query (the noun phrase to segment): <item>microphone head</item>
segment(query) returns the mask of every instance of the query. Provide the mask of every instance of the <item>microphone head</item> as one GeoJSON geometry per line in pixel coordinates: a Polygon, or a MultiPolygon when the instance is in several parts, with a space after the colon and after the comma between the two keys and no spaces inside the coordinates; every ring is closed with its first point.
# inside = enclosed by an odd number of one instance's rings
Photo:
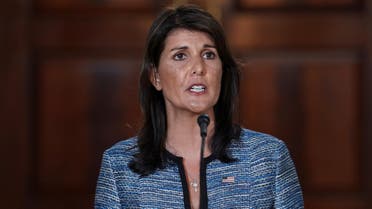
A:
{"type": "Polygon", "coordinates": [[[207,114],[203,114],[199,116],[198,117],[197,121],[200,128],[201,135],[202,137],[206,137],[207,135],[207,126],[209,125],[210,121],[209,116],[207,114]]]}
{"type": "Polygon", "coordinates": [[[199,115],[197,121],[200,127],[202,124],[206,124],[208,127],[210,120],[208,114],[201,114],[203,115],[199,115]]]}

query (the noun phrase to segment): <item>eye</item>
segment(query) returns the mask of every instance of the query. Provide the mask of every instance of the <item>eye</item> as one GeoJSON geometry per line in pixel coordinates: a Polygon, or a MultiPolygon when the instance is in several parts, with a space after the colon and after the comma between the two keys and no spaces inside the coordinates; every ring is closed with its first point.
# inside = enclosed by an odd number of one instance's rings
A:
{"type": "Polygon", "coordinates": [[[214,52],[210,51],[207,52],[203,54],[203,58],[208,59],[213,59],[217,56],[216,55],[214,52]]]}
{"type": "Polygon", "coordinates": [[[186,54],[182,53],[178,53],[174,55],[173,58],[174,60],[179,61],[184,60],[186,58],[186,54]]]}

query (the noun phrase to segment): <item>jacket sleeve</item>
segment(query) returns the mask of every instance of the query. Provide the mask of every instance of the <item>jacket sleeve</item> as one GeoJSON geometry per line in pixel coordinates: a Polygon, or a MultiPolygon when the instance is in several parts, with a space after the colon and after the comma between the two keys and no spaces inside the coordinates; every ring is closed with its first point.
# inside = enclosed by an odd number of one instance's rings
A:
{"type": "Polygon", "coordinates": [[[283,141],[277,150],[276,157],[277,162],[276,165],[275,192],[275,209],[285,209],[289,208],[294,209],[300,209],[304,208],[304,205],[302,193],[295,167],[288,150],[283,141]]]}
{"type": "Polygon", "coordinates": [[[121,208],[120,204],[120,200],[118,194],[116,183],[110,157],[106,152],[103,155],[103,157],[100,172],[98,178],[96,189],[95,200],[95,209],[119,209],[121,208]]]}

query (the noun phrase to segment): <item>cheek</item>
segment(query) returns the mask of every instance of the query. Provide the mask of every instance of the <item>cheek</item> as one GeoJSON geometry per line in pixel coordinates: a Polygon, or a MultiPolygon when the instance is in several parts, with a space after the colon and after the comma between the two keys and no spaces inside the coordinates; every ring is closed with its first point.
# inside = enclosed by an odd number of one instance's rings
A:
{"type": "Polygon", "coordinates": [[[181,75],[181,73],[177,73],[177,70],[175,69],[170,70],[168,69],[163,69],[163,74],[160,75],[162,88],[164,93],[169,96],[172,95],[177,95],[181,93],[179,92],[177,92],[183,89],[183,81],[181,75]]]}
{"type": "Polygon", "coordinates": [[[222,67],[222,63],[220,59],[218,59],[213,62],[209,63],[209,66],[210,68],[213,72],[219,81],[220,79],[221,81],[222,75],[222,71],[223,73],[222,67]]]}

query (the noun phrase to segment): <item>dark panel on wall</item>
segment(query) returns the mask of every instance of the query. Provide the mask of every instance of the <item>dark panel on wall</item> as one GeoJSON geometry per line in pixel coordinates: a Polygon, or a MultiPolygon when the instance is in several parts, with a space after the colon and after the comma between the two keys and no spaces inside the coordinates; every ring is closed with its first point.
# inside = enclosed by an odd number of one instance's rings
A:
{"type": "Polygon", "coordinates": [[[140,66],[139,60],[135,61],[123,58],[119,60],[109,59],[62,59],[43,60],[38,71],[38,123],[37,158],[35,169],[37,186],[36,191],[39,202],[35,208],[55,208],[55,205],[61,205],[61,208],[77,208],[93,203],[93,196],[88,194],[94,193],[95,181],[99,171],[100,157],[104,149],[118,141],[135,135],[140,123],[139,119],[140,113],[137,98],[137,84],[140,66]],[[77,197],[80,197],[86,201],[75,202],[77,197]],[[69,195],[60,197],[61,193],[74,194],[70,197],[69,195]],[[64,204],[58,203],[62,197],[64,204]]]}
{"type": "Polygon", "coordinates": [[[245,13],[235,15],[224,23],[228,29],[227,33],[233,49],[238,52],[250,49],[255,49],[292,48],[312,49],[321,48],[350,48],[363,45],[363,28],[362,15],[355,13],[345,14],[331,13],[310,14],[296,13],[291,14],[279,13],[245,13]]]}
{"type": "Polygon", "coordinates": [[[147,32],[154,17],[150,15],[132,16],[134,15],[118,15],[120,16],[113,17],[91,18],[79,16],[58,17],[42,18],[35,20],[33,40],[35,47],[43,49],[44,48],[53,48],[54,51],[58,49],[75,49],[75,51],[80,51],[84,49],[100,48],[100,50],[115,50],[134,49],[141,50],[144,46],[147,32]]]}
{"type": "Polygon", "coordinates": [[[126,13],[131,12],[149,12],[153,11],[158,6],[157,1],[139,0],[127,0],[123,1],[113,0],[104,0],[106,1],[98,0],[93,0],[89,1],[83,0],[35,0],[34,4],[36,9],[40,12],[61,12],[95,12],[93,13],[102,12],[122,12],[126,13]]]}
{"type": "Polygon", "coordinates": [[[305,208],[314,209],[368,209],[370,208],[370,204],[368,200],[362,195],[354,193],[343,193],[335,195],[335,193],[317,193],[316,195],[312,196],[308,196],[306,199],[306,204],[305,208]]]}
{"type": "Polygon", "coordinates": [[[363,173],[364,175],[360,178],[365,182],[364,186],[364,190],[366,193],[365,198],[371,201],[372,197],[372,181],[370,181],[372,174],[372,162],[371,164],[372,154],[371,150],[372,144],[372,95],[372,37],[372,1],[366,1],[366,10],[365,14],[366,30],[366,37],[366,59],[364,63],[363,69],[364,75],[362,79],[362,86],[363,84],[362,93],[362,97],[364,98],[362,102],[362,108],[363,112],[362,117],[362,125],[363,129],[362,134],[364,139],[362,148],[363,152],[362,156],[363,156],[362,160],[365,164],[363,168],[363,173]]]}
{"type": "Polygon", "coordinates": [[[334,60],[327,60],[320,62],[316,60],[308,65],[304,71],[304,76],[303,89],[305,97],[305,120],[306,124],[304,132],[305,138],[307,174],[308,189],[324,191],[355,191],[361,188],[358,181],[360,174],[359,155],[358,155],[361,142],[358,126],[359,107],[358,103],[360,86],[358,86],[360,73],[360,61],[344,57],[334,60]]]}
{"type": "Polygon", "coordinates": [[[349,9],[355,7],[360,7],[363,1],[359,0],[300,0],[296,1],[290,0],[238,0],[239,7],[242,8],[246,9],[259,8],[269,8],[273,9],[288,8],[296,8],[300,7],[309,9],[320,8],[328,8],[332,9],[339,8],[347,8],[349,9]]]}
{"type": "Polygon", "coordinates": [[[319,52],[278,53],[254,54],[246,56],[246,64],[242,71],[242,80],[240,97],[239,114],[241,122],[247,127],[274,135],[286,141],[295,161],[305,193],[306,205],[311,208],[335,208],[343,202],[347,205],[359,206],[367,203],[362,198],[354,196],[354,192],[362,192],[362,184],[360,180],[361,172],[360,150],[362,141],[358,124],[360,112],[359,105],[360,93],[361,58],[358,53],[348,52],[319,52]],[[329,199],[339,200],[337,205],[332,201],[320,201],[311,195],[319,193],[327,193],[329,199]]]}
{"type": "Polygon", "coordinates": [[[1,162],[0,183],[1,187],[0,196],[1,208],[23,209],[26,200],[27,186],[28,182],[29,152],[31,129],[30,116],[31,118],[30,105],[30,80],[28,72],[29,68],[29,47],[28,42],[29,32],[29,21],[28,14],[30,10],[27,2],[18,0],[2,0],[0,8],[0,164],[1,162]]]}
{"type": "Polygon", "coordinates": [[[35,12],[33,20],[31,41],[35,58],[35,116],[34,120],[37,125],[34,141],[35,146],[32,152],[34,156],[31,170],[32,178],[29,208],[41,209],[54,208],[92,208],[93,204],[95,184],[103,151],[118,141],[136,135],[140,125],[140,113],[138,101],[138,78],[146,34],[158,8],[157,1],[62,1],[54,0],[50,1],[38,0],[34,4],[35,12]]]}

